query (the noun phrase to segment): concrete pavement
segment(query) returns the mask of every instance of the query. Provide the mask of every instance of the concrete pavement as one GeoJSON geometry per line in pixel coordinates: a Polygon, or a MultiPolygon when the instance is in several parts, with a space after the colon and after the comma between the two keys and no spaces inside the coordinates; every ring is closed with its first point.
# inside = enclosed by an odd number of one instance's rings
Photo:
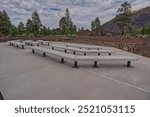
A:
{"type": "MultiPolygon", "coordinates": [[[[44,57],[38,54],[33,54],[29,48],[24,50],[13,47],[5,43],[1,43],[0,46],[0,90],[2,93],[4,98],[10,100],[10,99],[15,100],[37,100],[35,99],[44,100],[54,100],[59,99],[66,100],[78,100],[112,99],[136,99],[134,100],[141,99],[150,99],[150,58],[148,58],[113,48],[108,48],[115,51],[117,51],[116,55],[130,55],[138,58],[139,61],[131,63],[133,67],[129,68],[125,67],[126,63],[119,62],[115,63],[110,61],[106,62],[99,63],[99,68],[93,68],[88,64],[82,63],[80,69],[75,69],[71,67],[71,63],[60,64],[58,58],[44,57]]],[[[53,44],[63,45],[63,43],[55,43],[53,44]]]]}

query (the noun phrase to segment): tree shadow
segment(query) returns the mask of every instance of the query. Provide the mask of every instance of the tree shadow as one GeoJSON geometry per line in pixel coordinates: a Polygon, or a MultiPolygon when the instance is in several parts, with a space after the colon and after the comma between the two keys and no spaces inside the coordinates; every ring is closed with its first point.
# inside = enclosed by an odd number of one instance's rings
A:
{"type": "Polygon", "coordinates": [[[0,93],[0,100],[4,100],[4,96],[3,98],[1,91],[0,93]]]}

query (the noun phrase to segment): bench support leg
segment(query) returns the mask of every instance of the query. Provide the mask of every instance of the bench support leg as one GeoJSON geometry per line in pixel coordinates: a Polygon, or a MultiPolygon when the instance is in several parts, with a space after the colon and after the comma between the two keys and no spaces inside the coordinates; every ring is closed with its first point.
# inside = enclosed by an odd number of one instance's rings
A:
{"type": "Polygon", "coordinates": [[[49,42],[48,45],[49,47],[49,42]]]}
{"type": "Polygon", "coordinates": [[[75,60],[73,68],[79,68],[77,60],[76,62],[75,60]]]}
{"type": "Polygon", "coordinates": [[[99,67],[97,65],[97,61],[94,61],[94,68],[95,68],[99,67]]]}
{"type": "Polygon", "coordinates": [[[47,56],[45,55],[47,54],[43,53],[43,57],[47,56]]]}
{"type": "Polygon", "coordinates": [[[109,56],[111,56],[111,53],[109,53],[109,56]]]}
{"type": "Polygon", "coordinates": [[[67,50],[65,48],[64,52],[67,53],[67,50]]]}
{"type": "Polygon", "coordinates": [[[98,53],[98,56],[100,56],[100,53],[98,53]]]}
{"type": "Polygon", "coordinates": [[[74,50],[73,52],[74,56],[76,53],[74,50]]]}
{"type": "Polygon", "coordinates": [[[61,63],[65,63],[64,58],[61,58],[61,63]]]}
{"type": "Polygon", "coordinates": [[[22,45],[22,49],[24,49],[24,45],[22,45]]]}
{"type": "Polygon", "coordinates": [[[54,47],[52,47],[52,50],[54,50],[54,47]]]}
{"type": "Polygon", "coordinates": [[[84,53],[84,56],[86,56],[86,53],[84,53]]]}
{"type": "Polygon", "coordinates": [[[32,53],[34,53],[34,49],[32,49],[32,53]]]}
{"type": "Polygon", "coordinates": [[[128,61],[127,63],[127,67],[131,67],[131,61],[128,61]]]}

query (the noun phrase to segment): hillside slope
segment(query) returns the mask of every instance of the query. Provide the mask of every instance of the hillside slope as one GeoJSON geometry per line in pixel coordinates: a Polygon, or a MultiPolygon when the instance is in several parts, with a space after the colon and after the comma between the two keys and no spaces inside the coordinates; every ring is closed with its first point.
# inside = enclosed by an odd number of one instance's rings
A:
{"type": "MultiPolygon", "coordinates": [[[[143,28],[141,27],[150,25],[150,6],[145,8],[144,8],[137,11],[134,11],[132,15],[133,19],[133,24],[134,28],[143,28]]],[[[119,31],[119,29],[117,25],[114,21],[115,21],[115,18],[111,20],[102,25],[103,28],[108,31],[114,31],[116,33],[120,32],[119,31]]]]}

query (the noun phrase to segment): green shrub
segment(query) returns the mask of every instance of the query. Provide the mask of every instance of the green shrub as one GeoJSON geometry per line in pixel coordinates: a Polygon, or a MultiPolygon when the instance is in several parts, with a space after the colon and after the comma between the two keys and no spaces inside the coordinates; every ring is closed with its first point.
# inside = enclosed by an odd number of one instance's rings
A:
{"type": "Polygon", "coordinates": [[[27,36],[32,37],[34,37],[34,35],[35,34],[31,33],[27,36]]]}

